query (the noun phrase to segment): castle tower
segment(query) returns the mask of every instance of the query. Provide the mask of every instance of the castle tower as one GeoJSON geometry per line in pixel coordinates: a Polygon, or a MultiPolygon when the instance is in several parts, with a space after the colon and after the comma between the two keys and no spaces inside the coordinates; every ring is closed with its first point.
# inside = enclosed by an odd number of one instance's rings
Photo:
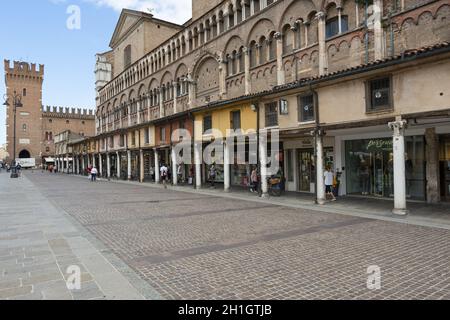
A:
{"type": "MultiPolygon", "coordinates": [[[[41,111],[42,101],[42,87],[44,75],[44,66],[40,65],[38,71],[35,64],[30,64],[26,62],[21,62],[15,61],[11,67],[9,59],[4,61],[5,75],[6,92],[10,97],[15,94],[21,95],[23,107],[17,108],[16,119],[16,158],[34,158],[38,166],[41,162],[41,134],[42,129],[41,119],[42,115],[41,111]]],[[[6,121],[7,131],[7,150],[10,156],[9,160],[13,160],[14,112],[13,100],[9,98],[9,106],[7,106],[7,117],[6,121]]]]}

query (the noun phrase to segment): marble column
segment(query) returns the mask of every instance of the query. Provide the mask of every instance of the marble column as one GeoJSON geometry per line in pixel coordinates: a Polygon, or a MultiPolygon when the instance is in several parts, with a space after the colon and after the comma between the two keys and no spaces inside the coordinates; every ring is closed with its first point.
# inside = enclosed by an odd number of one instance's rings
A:
{"type": "Polygon", "coordinates": [[[324,161],[323,138],[323,133],[319,130],[315,132],[316,154],[316,184],[317,196],[316,200],[317,204],[321,205],[325,204],[325,192],[324,169],[324,161]]]}
{"type": "Polygon", "coordinates": [[[406,182],[405,159],[405,149],[404,132],[407,125],[407,121],[401,119],[401,116],[398,116],[394,122],[390,122],[388,125],[391,130],[393,130],[393,153],[394,159],[393,163],[394,169],[394,207],[393,212],[395,215],[399,215],[403,216],[408,214],[406,206],[406,182]]]}

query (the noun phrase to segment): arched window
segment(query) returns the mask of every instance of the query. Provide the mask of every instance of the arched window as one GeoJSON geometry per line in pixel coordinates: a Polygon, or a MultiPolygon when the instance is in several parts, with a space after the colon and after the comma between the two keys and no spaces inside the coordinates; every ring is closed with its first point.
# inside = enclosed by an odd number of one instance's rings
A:
{"type": "Polygon", "coordinates": [[[259,63],[262,64],[266,63],[267,61],[267,46],[266,39],[264,36],[260,38],[259,45],[259,63]]]}
{"type": "Polygon", "coordinates": [[[256,53],[257,55],[256,48],[256,42],[254,41],[253,40],[250,44],[249,48],[250,62],[250,67],[255,67],[257,63],[256,58],[256,53]]]}
{"type": "Polygon", "coordinates": [[[27,129],[27,125],[25,124],[22,125],[22,129],[25,133],[27,129]]]}
{"type": "Polygon", "coordinates": [[[25,97],[27,94],[27,89],[25,88],[23,88],[23,92],[22,96],[25,97]]]}

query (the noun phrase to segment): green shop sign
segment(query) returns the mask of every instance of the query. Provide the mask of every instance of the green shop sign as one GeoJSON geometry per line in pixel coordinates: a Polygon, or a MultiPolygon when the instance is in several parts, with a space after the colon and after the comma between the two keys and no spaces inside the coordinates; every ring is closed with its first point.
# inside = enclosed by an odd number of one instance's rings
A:
{"type": "Polygon", "coordinates": [[[370,139],[372,140],[368,140],[367,146],[367,150],[370,151],[392,151],[393,149],[393,141],[390,139],[370,139]]]}

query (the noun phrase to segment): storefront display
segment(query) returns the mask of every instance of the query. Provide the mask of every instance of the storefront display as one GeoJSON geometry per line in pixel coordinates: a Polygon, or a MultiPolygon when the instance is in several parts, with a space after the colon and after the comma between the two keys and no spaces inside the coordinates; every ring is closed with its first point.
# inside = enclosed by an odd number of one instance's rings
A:
{"type": "MultiPolygon", "coordinates": [[[[353,194],[370,195],[382,197],[394,197],[394,176],[393,153],[393,142],[391,138],[373,138],[375,139],[357,140],[346,141],[346,166],[347,194],[353,194]]],[[[424,200],[425,196],[425,145],[423,136],[410,136],[405,138],[405,166],[406,192],[408,198],[424,200]]]]}

